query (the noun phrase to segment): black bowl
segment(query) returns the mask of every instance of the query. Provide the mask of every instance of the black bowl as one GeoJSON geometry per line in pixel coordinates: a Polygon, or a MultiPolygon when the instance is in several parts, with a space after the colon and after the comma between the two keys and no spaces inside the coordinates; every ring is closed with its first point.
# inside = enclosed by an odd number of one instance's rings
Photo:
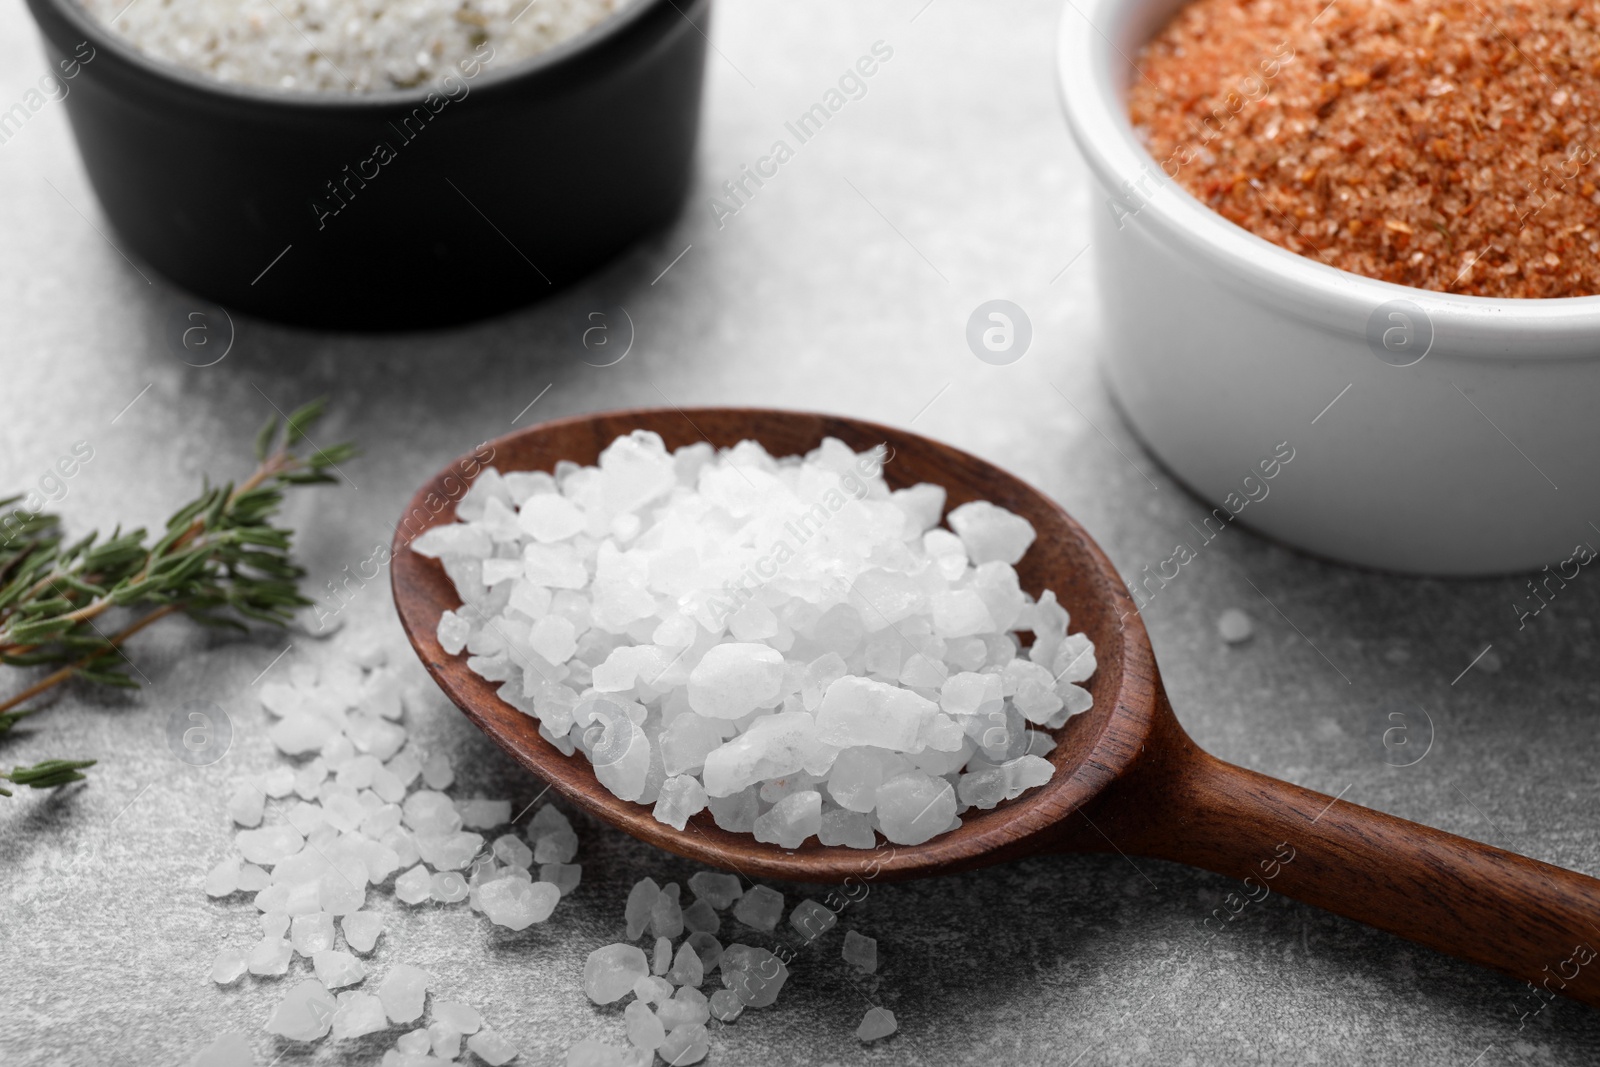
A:
{"type": "Polygon", "coordinates": [[[677,215],[691,182],[710,0],[642,0],[544,54],[513,64],[491,61],[458,73],[448,88],[349,95],[283,92],[226,84],[145,56],[69,0],[28,0],[54,69],[70,75],[65,102],[87,172],[123,247],[187,289],[233,309],[325,329],[403,329],[463,321],[531,302],[580,277],[677,215]]]}

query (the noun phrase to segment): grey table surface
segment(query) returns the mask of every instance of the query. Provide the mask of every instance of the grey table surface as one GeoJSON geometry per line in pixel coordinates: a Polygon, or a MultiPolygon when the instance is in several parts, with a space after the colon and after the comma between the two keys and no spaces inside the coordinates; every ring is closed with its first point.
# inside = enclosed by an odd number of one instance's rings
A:
{"type": "MultiPolygon", "coordinates": [[[[1051,61],[1058,5],[1024,0],[798,4],[743,0],[716,8],[697,191],[676,226],[550,302],[470,327],[401,337],[336,336],[241,319],[227,359],[206,369],[184,365],[164,339],[187,299],[119,254],[87,183],[61,106],[44,107],[0,151],[0,485],[27,487],[79,440],[95,450],[59,505],[76,531],[124,520],[158,523],[209,472],[221,478],[248,469],[248,436],[270,408],[329,394],[333,434],[365,445],[345,484],[293,504],[301,552],[316,585],[369,554],[419,480],[478,441],[534,420],[615,406],[725,403],[822,409],[907,425],[1005,465],[1063,502],[1127,572],[1164,558],[1204,507],[1165,474],[1122,424],[1098,372],[1093,249],[1080,259],[1094,196],[1058,113],[1051,61]],[[895,52],[858,100],[720,228],[705,201],[878,39],[895,52]],[[996,296],[1024,306],[1036,329],[1028,355],[1004,368],[975,360],[962,336],[971,309],[996,296]],[[638,332],[629,358],[607,369],[585,365],[574,325],[589,309],[625,305],[638,332]]],[[[1521,984],[1274,896],[1207,945],[1200,922],[1234,887],[1214,874],[1114,855],[1039,859],[958,877],[875,888],[841,923],[877,937],[884,966],[869,987],[848,978],[834,939],[799,960],[779,1005],[714,1029],[710,1063],[1585,1064],[1600,1058],[1600,1014],[1563,1000],[1532,1016],[1521,984]],[[867,1047],[852,1035],[869,997],[897,1013],[900,1033],[867,1047]]],[[[1594,624],[1600,585],[1582,580],[1520,633],[1510,607],[1522,580],[1411,581],[1312,560],[1241,529],[1223,536],[1144,612],[1180,719],[1201,744],[1228,760],[1350,800],[1581,871],[1600,872],[1594,730],[1600,707],[1594,624]],[[1254,616],[1254,639],[1226,647],[1214,623],[1231,606],[1254,616]],[[1391,713],[1409,714],[1414,766],[1383,744],[1391,713]]],[[[338,648],[298,635],[224,640],[172,621],[138,636],[128,651],[147,685],[125,698],[75,689],[4,744],[6,763],[67,754],[101,759],[89,784],[0,804],[0,1063],[180,1063],[224,1030],[249,1032],[259,1062],[375,1062],[386,1040],[304,1051],[259,1030],[282,985],[262,979],[219,990],[207,978],[213,952],[256,936],[249,903],[208,901],[199,882],[230,845],[222,799],[232,779],[275,764],[251,685],[282,651],[314,659],[338,648]],[[202,770],[177,762],[165,742],[170,713],[195,698],[224,706],[237,732],[228,757],[202,770]]],[[[591,1006],[577,984],[584,954],[616,936],[625,888],[643,875],[684,880],[693,866],[579,818],[584,885],[548,924],[505,937],[462,909],[410,912],[375,892],[391,923],[377,959],[427,965],[447,995],[473,1003],[523,1050],[519,1063],[552,1064],[580,1037],[622,1041],[620,1011],[591,1006]]],[[[410,724],[462,768],[457,790],[530,801],[540,788],[446,705],[410,724]]],[[[45,68],[22,3],[0,4],[0,105],[19,99],[45,68]]],[[[345,610],[346,634],[368,629],[401,640],[382,580],[345,610]]]]}

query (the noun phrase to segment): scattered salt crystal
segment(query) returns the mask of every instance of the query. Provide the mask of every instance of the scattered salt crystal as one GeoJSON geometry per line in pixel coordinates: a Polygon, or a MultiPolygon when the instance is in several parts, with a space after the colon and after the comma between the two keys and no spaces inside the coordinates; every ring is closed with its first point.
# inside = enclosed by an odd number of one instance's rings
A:
{"type": "Polygon", "coordinates": [[[683,1067],[700,1062],[708,1054],[709,1048],[708,1036],[704,1025],[696,1023],[675,1028],[669,1033],[657,1052],[669,1067],[683,1067]]]}
{"type": "Polygon", "coordinates": [[[324,911],[311,914],[298,916],[293,919],[290,938],[296,952],[302,956],[311,958],[315,953],[332,948],[334,939],[334,930],[333,917],[324,911]]]}
{"type": "Polygon", "coordinates": [[[539,863],[568,863],[575,857],[579,843],[577,836],[570,828],[560,828],[545,834],[536,842],[532,857],[533,861],[539,863]]]}
{"type": "Polygon", "coordinates": [[[704,899],[699,899],[683,910],[684,928],[691,932],[717,933],[720,928],[720,918],[713,907],[704,899]]]}
{"type": "Polygon", "coordinates": [[[734,917],[739,921],[755,929],[770,932],[774,930],[782,913],[784,899],[781,893],[767,886],[757,885],[746,891],[738,901],[733,910],[734,917]]]}
{"type": "Polygon", "coordinates": [[[456,870],[437,871],[430,877],[429,884],[430,898],[438,903],[445,904],[457,903],[468,898],[470,890],[466,879],[456,870]]]}
{"type": "Polygon", "coordinates": [[[378,987],[378,995],[388,1018],[395,1023],[410,1023],[420,1018],[423,1013],[426,991],[432,983],[432,976],[421,968],[407,964],[396,964],[378,987]]]}
{"type": "Polygon", "coordinates": [[[706,871],[701,871],[691,876],[688,882],[689,887],[699,901],[703,901],[716,909],[725,909],[741,896],[743,891],[737,875],[706,871]]]}
{"type": "Polygon", "coordinates": [[[661,976],[666,974],[672,963],[672,943],[667,937],[657,937],[651,959],[651,975],[661,976]]]}
{"type": "Polygon", "coordinates": [[[632,991],[639,1000],[648,1003],[663,1003],[671,999],[675,989],[672,983],[664,977],[648,976],[638,979],[634,984],[632,991]]]}
{"type": "Polygon", "coordinates": [[[486,884],[479,890],[479,900],[484,913],[493,923],[518,932],[533,924],[547,920],[561,897],[560,889],[548,882],[529,883],[516,878],[501,878],[486,884]]]}
{"type": "Polygon", "coordinates": [[[449,1001],[435,1001],[433,1008],[433,1015],[436,1020],[464,1035],[475,1034],[482,1026],[481,1016],[475,1009],[461,1002],[449,1001]]]}
{"type": "Polygon", "coordinates": [[[781,959],[766,949],[733,943],[724,950],[720,968],[724,986],[737,994],[747,1007],[766,1007],[775,1002],[788,975],[787,967],[781,959]]]}
{"type": "Polygon", "coordinates": [[[493,856],[502,863],[526,869],[533,863],[533,852],[515,834],[507,834],[499,837],[493,842],[491,849],[493,856]]]}
{"type": "Polygon", "coordinates": [[[239,825],[249,825],[253,827],[261,824],[261,815],[266,811],[267,795],[253,782],[242,782],[227,800],[227,816],[239,825]]]}
{"type": "Polygon", "coordinates": [[[276,825],[256,829],[241,830],[236,836],[236,843],[241,853],[248,862],[272,866],[301,850],[305,839],[292,826],[276,825]]]}
{"type": "Polygon", "coordinates": [[[260,783],[262,790],[266,796],[275,799],[282,799],[294,792],[295,774],[292,768],[285,766],[279,766],[265,773],[261,778],[260,783]]]}
{"type": "Polygon", "coordinates": [[[398,877],[395,883],[395,896],[406,904],[417,905],[431,898],[431,875],[427,868],[419,864],[398,877]]]}
{"type": "Polygon", "coordinates": [[[260,867],[252,863],[247,863],[239,866],[237,890],[245,892],[259,892],[270,885],[270,875],[260,867]]]}
{"type": "Polygon", "coordinates": [[[346,952],[328,949],[316,952],[313,958],[314,971],[318,980],[329,989],[341,988],[359,983],[365,976],[366,970],[363,964],[352,955],[346,952]]]}
{"type": "Polygon", "coordinates": [[[710,933],[701,931],[690,934],[685,941],[696,953],[701,960],[703,974],[709,974],[718,967],[723,950],[722,946],[715,936],[710,933]]]}
{"type": "Polygon", "coordinates": [[[289,990],[275,1007],[265,1027],[266,1031],[291,1040],[305,1042],[318,1040],[329,1033],[338,1006],[336,1000],[319,981],[308,979],[298,983],[289,990]]]}
{"type": "Polygon", "coordinates": [[[731,1022],[737,1019],[744,1009],[744,1003],[732,989],[722,989],[714,992],[709,999],[709,1006],[712,1017],[723,1022],[731,1022]]]}
{"type": "Polygon", "coordinates": [[[604,1004],[613,1003],[632,991],[635,982],[650,973],[644,952],[633,945],[617,943],[594,950],[587,958],[583,982],[584,991],[594,1003],[604,1004]]]}
{"type": "Polygon", "coordinates": [[[331,1023],[332,1037],[336,1041],[358,1038],[387,1029],[389,1024],[379,998],[372,994],[356,991],[350,991],[339,995],[338,1004],[331,1023]]]}
{"type": "Polygon", "coordinates": [[[262,914],[259,920],[264,937],[272,939],[283,938],[288,931],[291,923],[291,918],[287,913],[273,911],[262,914]]]}
{"type": "Polygon", "coordinates": [[[853,930],[848,930],[845,935],[842,952],[842,959],[869,974],[877,970],[877,941],[853,930]]]}
{"type": "Polygon", "coordinates": [[[576,864],[547,863],[540,865],[539,881],[555,885],[562,898],[573,892],[580,884],[582,867],[576,864]]]}
{"type": "Polygon", "coordinates": [[[1228,608],[1218,617],[1216,626],[1219,634],[1227,644],[1238,644],[1248,640],[1253,635],[1253,621],[1248,614],[1238,608],[1228,608]]]}
{"type": "Polygon", "coordinates": [[[465,868],[480,851],[483,844],[482,835],[468,831],[457,831],[452,833],[437,834],[418,832],[416,836],[417,847],[423,861],[440,870],[459,870],[465,868]]]}
{"type": "Polygon", "coordinates": [[[654,880],[647,877],[638,882],[631,888],[625,907],[626,936],[630,940],[636,940],[650,923],[651,913],[660,894],[660,888],[654,880]]]}
{"type": "Polygon", "coordinates": [[[454,782],[454,773],[447,756],[439,751],[429,755],[422,763],[422,776],[429,789],[440,790],[448,788],[454,782]]]}
{"type": "Polygon", "coordinates": [[[432,1039],[425,1028],[418,1028],[403,1035],[396,1041],[396,1050],[405,1055],[421,1057],[426,1056],[431,1050],[432,1039]]]}
{"type": "Polygon", "coordinates": [[[462,819],[462,825],[468,829],[492,829],[510,822],[511,805],[509,800],[492,800],[475,798],[469,800],[457,801],[455,806],[462,819]]]}
{"type": "Polygon", "coordinates": [[[453,1060],[459,1055],[463,1034],[442,1022],[433,1022],[427,1029],[431,1042],[431,1048],[434,1055],[445,1060],[453,1060]]]}
{"type": "Polygon", "coordinates": [[[644,1001],[636,1000],[628,1004],[624,1012],[624,1021],[629,1041],[636,1047],[653,1051],[661,1046],[666,1037],[666,1031],[661,1021],[644,1001]]]}
{"type": "Polygon", "coordinates": [[[696,987],[684,986],[675,990],[671,998],[660,1003],[658,1009],[658,1014],[669,1031],[678,1027],[706,1022],[709,1018],[709,1001],[696,987]]]}
{"type": "Polygon", "coordinates": [[[815,900],[806,899],[796,906],[790,914],[790,924],[808,941],[819,937],[833,927],[838,919],[836,913],[815,900]]]}
{"type": "Polygon", "coordinates": [[[680,901],[681,888],[675,883],[668,883],[657,896],[652,906],[650,916],[651,929],[657,937],[673,939],[679,936],[683,930],[683,919],[680,901]]]}
{"type": "Polygon", "coordinates": [[[898,1025],[893,1012],[881,1007],[871,1007],[866,1013],[855,1034],[861,1041],[872,1041],[888,1036],[897,1030],[898,1025]]]}
{"type": "Polygon", "coordinates": [[[267,937],[258,942],[248,953],[248,968],[251,974],[262,976],[273,976],[286,974],[293,951],[291,942],[280,938],[267,937]]]}
{"type": "Polygon", "coordinates": [[[384,920],[377,912],[357,911],[344,915],[339,924],[349,947],[360,953],[370,953],[384,927],[384,920]]]}
{"type": "Polygon", "coordinates": [[[679,986],[697,987],[703,982],[705,969],[700,957],[691,945],[686,940],[679,948],[666,975],[669,980],[679,986]]]}
{"type": "Polygon", "coordinates": [[[206,895],[213,897],[222,897],[230,895],[239,890],[240,866],[237,860],[231,858],[221,861],[208,872],[204,884],[206,895]]]}
{"type": "Polygon", "coordinates": [[[245,954],[236,949],[225,948],[220,950],[214,960],[211,972],[211,979],[218,984],[224,985],[232,983],[244,974],[248,966],[245,954]]]}

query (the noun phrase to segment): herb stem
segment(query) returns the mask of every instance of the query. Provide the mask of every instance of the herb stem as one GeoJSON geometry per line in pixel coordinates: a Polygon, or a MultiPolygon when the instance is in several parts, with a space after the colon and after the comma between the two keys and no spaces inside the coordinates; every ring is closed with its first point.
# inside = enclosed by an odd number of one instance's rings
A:
{"type": "Polygon", "coordinates": [[[0,702],[0,715],[64,682],[70,678],[82,667],[114,650],[124,641],[153,623],[179,610],[180,606],[176,604],[167,604],[152,611],[111,637],[106,647],[92,652],[73,663],[59,669],[12,697],[0,702]]]}

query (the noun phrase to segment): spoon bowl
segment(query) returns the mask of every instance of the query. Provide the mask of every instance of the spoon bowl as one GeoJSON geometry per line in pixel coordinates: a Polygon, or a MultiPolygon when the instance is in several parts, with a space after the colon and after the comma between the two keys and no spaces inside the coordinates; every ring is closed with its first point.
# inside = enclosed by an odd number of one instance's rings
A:
{"type": "Polygon", "coordinates": [[[1200,750],[1181,728],[1163,691],[1148,634],[1116,569],[1080,525],[1049,497],[990,463],[914,433],[860,420],[801,412],[740,408],[667,408],[607,412],[552,421],[499,437],[445,468],[419,489],[396,529],[391,562],[394,596],[402,623],[422,662],[446,694],[493,741],[579,808],[651,844],[690,859],[743,875],[812,883],[893,880],[956,872],[1045,852],[1114,852],[1173,860],[1242,879],[1241,889],[1201,924],[1221,929],[1250,902],[1277,891],[1590,1003],[1600,1005],[1600,963],[1587,967],[1600,941],[1600,881],[1409,822],[1225,763],[1200,750]],[[435,633],[440,616],[461,602],[440,563],[407,547],[425,529],[455,521],[455,504],[481,468],[552,471],[558,459],[593,465],[609,442],[638,428],[658,432],[670,450],[704,440],[721,450],[753,438],[775,456],[805,453],[832,435],[857,451],[887,445],[883,477],[893,489],[930,481],[947,489],[946,509],[985,499],[1029,519],[1038,536],[1016,568],[1023,588],[1034,595],[1051,588],[1071,616],[1070,630],[1090,636],[1099,666],[1087,685],[1095,704],[1057,732],[1051,781],[989,811],[969,810],[958,828],[917,846],[888,844],[868,850],[808,843],[790,850],[720,829],[705,810],[680,831],[654,820],[649,807],[620,799],[601,785],[583,755],[566,756],[539,735],[536,721],[500,700],[491,684],[441,648],[435,633]]]}

